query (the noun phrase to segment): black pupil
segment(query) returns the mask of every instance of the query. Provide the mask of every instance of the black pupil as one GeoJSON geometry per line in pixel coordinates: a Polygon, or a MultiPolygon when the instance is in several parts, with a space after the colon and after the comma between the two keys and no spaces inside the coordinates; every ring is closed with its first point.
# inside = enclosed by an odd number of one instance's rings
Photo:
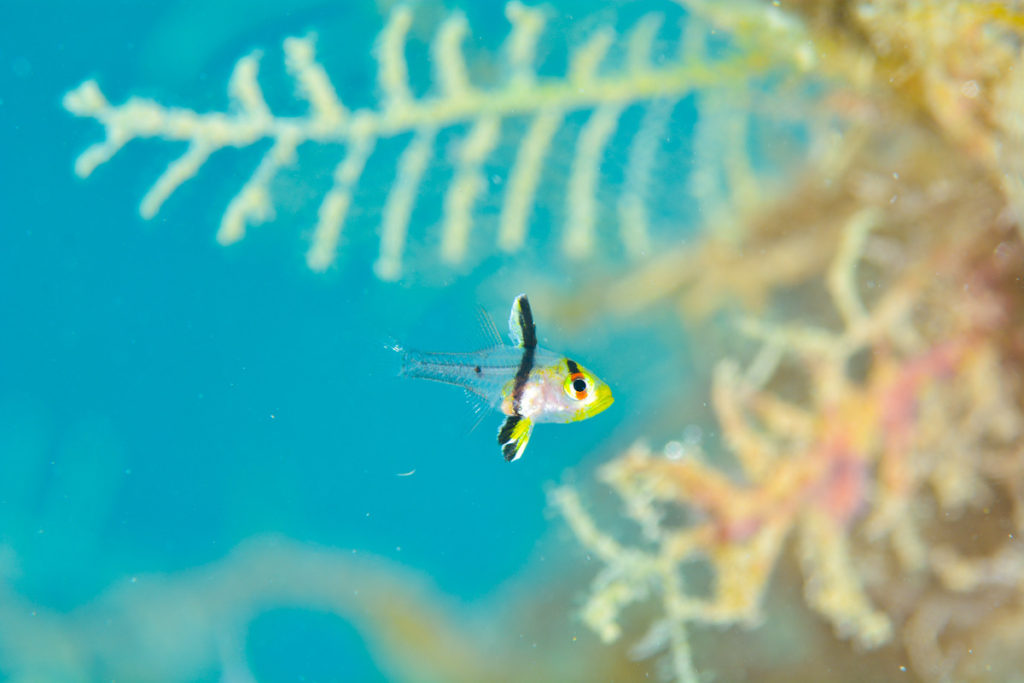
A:
{"type": "Polygon", "coordinates": [[[579,378],[574,380],[572,385],[574,390],[577,392],[584,392],[587,386],[585,380],[579,378]]]}

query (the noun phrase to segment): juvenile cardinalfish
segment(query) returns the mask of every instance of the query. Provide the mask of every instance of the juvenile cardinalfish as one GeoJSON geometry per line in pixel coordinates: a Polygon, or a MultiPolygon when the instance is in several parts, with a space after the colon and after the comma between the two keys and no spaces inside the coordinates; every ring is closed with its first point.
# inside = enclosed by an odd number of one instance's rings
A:
{"type": "Polygon", "coordinates": [[[587,419],[607,409],[614,400],[608,385],[572,359],[537,346],[536,329],[527,296],[521,293],[513,302],[509,322],[510,336],[514,346],[501,345],[469,353],[434,353],[402,349],[402,376],[426,379],[458,386],[483,399],[489,406],[499,408],[506,417],[498,433],[498,442],[505,460],[510,462],[522,457],[536,422],[567,423],[587,419]]]}

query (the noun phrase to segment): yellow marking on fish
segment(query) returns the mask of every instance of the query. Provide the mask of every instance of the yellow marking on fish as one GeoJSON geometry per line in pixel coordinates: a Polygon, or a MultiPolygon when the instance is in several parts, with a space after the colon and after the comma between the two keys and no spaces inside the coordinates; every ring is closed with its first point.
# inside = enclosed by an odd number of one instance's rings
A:
{"type": "Polygon", "coordinates": [[[503,455],[508,462],[516,461],[521,456],[529,441],[532,432],[533,424],[531,420],[517,415],[508,417],[499,431],[498,441],[502,448],[503,455]]]}

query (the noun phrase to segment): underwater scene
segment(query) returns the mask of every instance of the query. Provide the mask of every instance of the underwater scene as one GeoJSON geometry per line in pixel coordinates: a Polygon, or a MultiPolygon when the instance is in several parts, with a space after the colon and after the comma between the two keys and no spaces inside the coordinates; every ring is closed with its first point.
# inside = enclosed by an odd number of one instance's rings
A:
{"type": "Polygon", "coordinates": [[[417,0],[177,0],[166,2],[6,0],[0,41],[0,681],[467,681],[1024,681],[1024,7],[1024,3],[939,0],[640,0],[636,2],[417,0]]]}

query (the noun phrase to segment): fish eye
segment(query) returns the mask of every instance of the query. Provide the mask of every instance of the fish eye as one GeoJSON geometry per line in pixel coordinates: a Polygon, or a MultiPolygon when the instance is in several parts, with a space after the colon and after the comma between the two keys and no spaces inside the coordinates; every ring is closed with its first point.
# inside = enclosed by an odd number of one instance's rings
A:
{"type": "Polygon", "coordinates": [[[584,400],[588,397],[590,384],[582,372],[573,372],[567,379],[565,383],[565,391],[569,396],[578,400],[584,400]]]}

